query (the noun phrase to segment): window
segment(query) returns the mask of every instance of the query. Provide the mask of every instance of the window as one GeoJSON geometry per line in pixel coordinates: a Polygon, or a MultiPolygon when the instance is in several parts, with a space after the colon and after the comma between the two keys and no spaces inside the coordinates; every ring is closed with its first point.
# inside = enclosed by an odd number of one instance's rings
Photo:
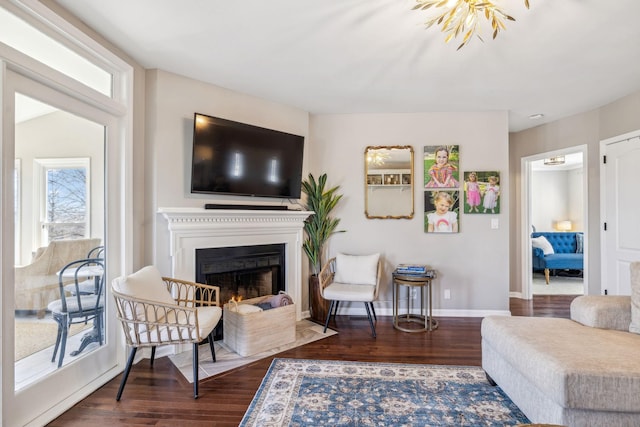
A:
{"type": "Polygon", "coordinates": [[[37,175],[35,181],[39,186],[37,206],[40,213],[37,225],[40,229],[40,246],[47,245],[50,241],[64,239],[75,239],[88,237],[90,229],[90,187],[89,183],[90,171],[90,163],[89,158],[63,158],[59,159],[36,159],[34,169],[37,175]]]}
{"type": "Polygon", "coordinates": [[[65,74],[70,77],[107,96],[111,96],[113,90],[112,75],[108,72],[39,30],[17,16],[4,9],[0,8],[0,42],[4,43],[65,74]]]}

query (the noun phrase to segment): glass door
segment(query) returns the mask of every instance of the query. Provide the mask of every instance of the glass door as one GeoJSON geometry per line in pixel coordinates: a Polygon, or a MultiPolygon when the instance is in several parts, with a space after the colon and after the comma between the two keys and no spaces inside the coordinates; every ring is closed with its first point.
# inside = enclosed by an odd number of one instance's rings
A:
{"type": "Polygon", "coordinates": [[[15,251],[19,255],[14,272],[15,312],[15,349],[15,390],[18,391],[55,371],[59,364],[65,366],[97,348],[101,339],[78,352],[83,336],[93,333],[94,325],[104,323],[95,316],[104,316],[104,288],[98,289],[99,295],[95,294],[95,282],[103,283],[102,277],[84,277],[84,273],[78,278],[79,292],[75,289],[75,274],[60,282],[59,275],[64,266],[74,261],[95,257],[90,251],[104,246],[104,126],[16,92],[15,99],[15,159],[21,166],[15,188],[15,199],[22,202],[15,207],[17,217],[15,251]]]}
{"type": "MultiPolygon", "coordinates": [[[[111,302],[106,289],[109,278],[106,256],[110,242],[105,232],[107,221],[107,156],[111,131],[118,123],[112,116],[69,96],[21,75],[9,72],[3,98],[14,114],[12,132],[5,132],[4,156],[12,152],[14,168],[11,181],[14,244],[13,295],[3,305],[4,310],[11,306],[12,322],[3,324],[4,336],[14,336],[13,345],[4,340],[3,355],[10,354],[15,366],[11,376],[4,368],[3,390],[7,389],[8,378],[13,385],[10,397],[3,394],[4,404],[11,406],[9,425],[21,425],[35,421],[39,415],[51,410],[116,365],[115,330],[107,320],[111,302]],[[91,260],[79,270],[65,266],[77,260],[91,260]],[[13,142],[8,148],[7,141],[13,142]]],[[[9,279],[3,271],[3,281],[9,279]]]]}

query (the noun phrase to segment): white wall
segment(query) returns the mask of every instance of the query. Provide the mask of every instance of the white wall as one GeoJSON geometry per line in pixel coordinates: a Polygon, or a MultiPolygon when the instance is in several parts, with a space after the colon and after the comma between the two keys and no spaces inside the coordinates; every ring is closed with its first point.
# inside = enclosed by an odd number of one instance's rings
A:
{"type": "Polygon", "coordinates": [[[566,171],[560,171],[546,172],[538,171],[532,173],[531,186],[531,199],[532,223],[535,227],[537,231],[555,231],[556,222],[564,219],[568,219],[568,175],[566,171]]]}
{"type": "Polygon", "coordinates": [[[329,115],[312,116],[310,136],[312,140],[310,169],[315,174],[327,173],[329,185],[340,185],[344,197],[336,209],[336,215],[341,219],[340,228],[347,231],[331,238],[329,256],[339,252],[364,254],[381,251],[386,262],[380,298],[381,304],[391,307],[391,272],[397,263],[427,263],[437,270],[439,275],[434,287],[434,307],[439,314],[472,315],[493,310],[508,310],[509,269],[508,252],[508,214],[510,203],[507,190],[508,186],[507,114],[503,112],[488,113],[452,113],[329,115]],[[424,145],[456,144],[460,146],[460,172],[471,170],[498,170],[501,174],[502,188],[501,215],[461,214],[460,234],[424,234],[423,215],[424,211],[422,182],[423,170],[422,154],[424,145]],[[366,219],[364,212],[364,148],[369,145],[412,145],[415,152],[415,217],[410,220],[392,220],[366,219]],[[500,228],[496,230],[489,227],[492,217],[499,220],[500,228]],[[443,289],[451,290],[451,300],[443,300],[443,289]]]}
{"type": "MultiPolygon", "coordinates": [[[[170,271],[168,232],[163,218],[156,213],[158,207],[201,207],[206,203],[216,202],[259,203],[271,204],[282,202],[277,199],[192,195],[189,191],[189,176],[193,112],[198,112],[306,136],[304,177],[309,170],[315,174],[328,173],[330,185],[340,184],[345,195],[336,212],[342,220],[341,227],[349,232],[334,236],[330,243],[330,252],[383,252],[387,263],[381,299],[390,308],[390,274],[393,266],[400,262],[427,262],[440,272],[434,295],[436,309],[475,313],[508,310],[508,215],[464,215],[461,219],[461,233],[453,235],[427,235],[423,232],[422,213],[422,188],[415,187],[416,215],[413,220],[367,220],[364,215],[364,148],[369,145],[412,145],[416,153],[415,177],[421,177],[423,172],[420,154],[424,145],[460,144],[462,170],[501,170],[503,187],[508,186],[507,113],[444,113],[377,115],[314,116],[310,121],[308,112],[267,101],[159,70],[149,70],[146,75],[147,139],[146,195],[152,208],[149,212],[150,246],[155,252],[151,258],[165,274],[170,271]],[[501,225],[498,230],[489,229],[491,217],[499,218],[501,225]],[[451,300],[443,300],[441,296],[444,288],[451,289],[451,300]]],[[[502,198],[501,212],[509,212],[509,197],[502,198]]],[[[303,284],[308,276],[307,265],[303,265],[303,284]]]]}
{"type": "Polygon", "coordinates": [[[584,231],[585,227],[584,218],[584,209],[583,172],[582,168],[569,170],[568,173],[568,184],[569,192],[567,200],[568,202],[567,218],[572,221],[572,231],[584,231]]]}
{"type": "MultiPolygon", "coordinates": [[[[308,130],[308,113],[299,109],[278,104],[159,70],[148,70],[146,77],[146,101],[147,109],[146,128],[145,193],[147,209],[146,213],[147,259],[157,265],[164,274],[169,274],[171,265],[167,225],[165,220],[157,212],[158,207],[203,207],[207,203],[287,204],[287,200],[273,198],[251,198],[235,196],[190,194],[190,182],[193,118],[195,112],[301,135],[306,137],[308,130]]],[[[310,141],[305,138],[305,164],[309,163],[310,141]]],[[[307,283],[307,266],[303,264],[303,283],[307,283]]],[[[307,173],[304,166],[303,176],[307,173]]]]}
{"type": "Polygon", "coordinates": [[[537,231],[556,231],[557,221],[568,220],[572,221],[572,231],[583,231],[583,193],[582,168],[578,169],[549,171],[533,171],[531,175],[531,220],[537,231]]]}

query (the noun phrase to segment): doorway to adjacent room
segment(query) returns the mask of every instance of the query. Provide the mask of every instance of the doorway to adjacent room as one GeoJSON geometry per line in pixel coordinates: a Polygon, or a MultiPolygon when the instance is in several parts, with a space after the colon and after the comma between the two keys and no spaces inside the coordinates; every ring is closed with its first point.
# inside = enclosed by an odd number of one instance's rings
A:
{"type": "Polygon", "coordinates": [[[533,260],[532,233],[537,232],[582,234],[585,244],[576,246],[576,251],[582,250],[583,257],[586,261],[588,223],[587,214],[587,198],[586,145],[537,154],[523,159],[523,196],[522,223],[524,228],[523,235],[523,285],[522,292],[523,298],[530,299],[532,295],[579,295],[587,293],[587,263],[583,261],[583,269],[554,269],[549,271],[549,283],[546,282],[544,269],[536,269],[533,260]]]}

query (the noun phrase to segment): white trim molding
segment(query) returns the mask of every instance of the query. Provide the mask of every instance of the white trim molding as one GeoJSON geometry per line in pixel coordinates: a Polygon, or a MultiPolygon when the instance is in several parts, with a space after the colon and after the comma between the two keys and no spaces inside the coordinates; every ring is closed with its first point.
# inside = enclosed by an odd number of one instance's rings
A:
{"type": "Polygon", "coordinates": [[[302,248],[304,220],[314,212],[303,211],[206,209],[202,208],[159,208],[157,212],[165,218],[170,236],[171,273],[173,277],[195,280],[195,249],[275,244],[285,243],[285,289],[296,306],[296,320],[303,319],[301,308],[302,296],[302,248]]]}

